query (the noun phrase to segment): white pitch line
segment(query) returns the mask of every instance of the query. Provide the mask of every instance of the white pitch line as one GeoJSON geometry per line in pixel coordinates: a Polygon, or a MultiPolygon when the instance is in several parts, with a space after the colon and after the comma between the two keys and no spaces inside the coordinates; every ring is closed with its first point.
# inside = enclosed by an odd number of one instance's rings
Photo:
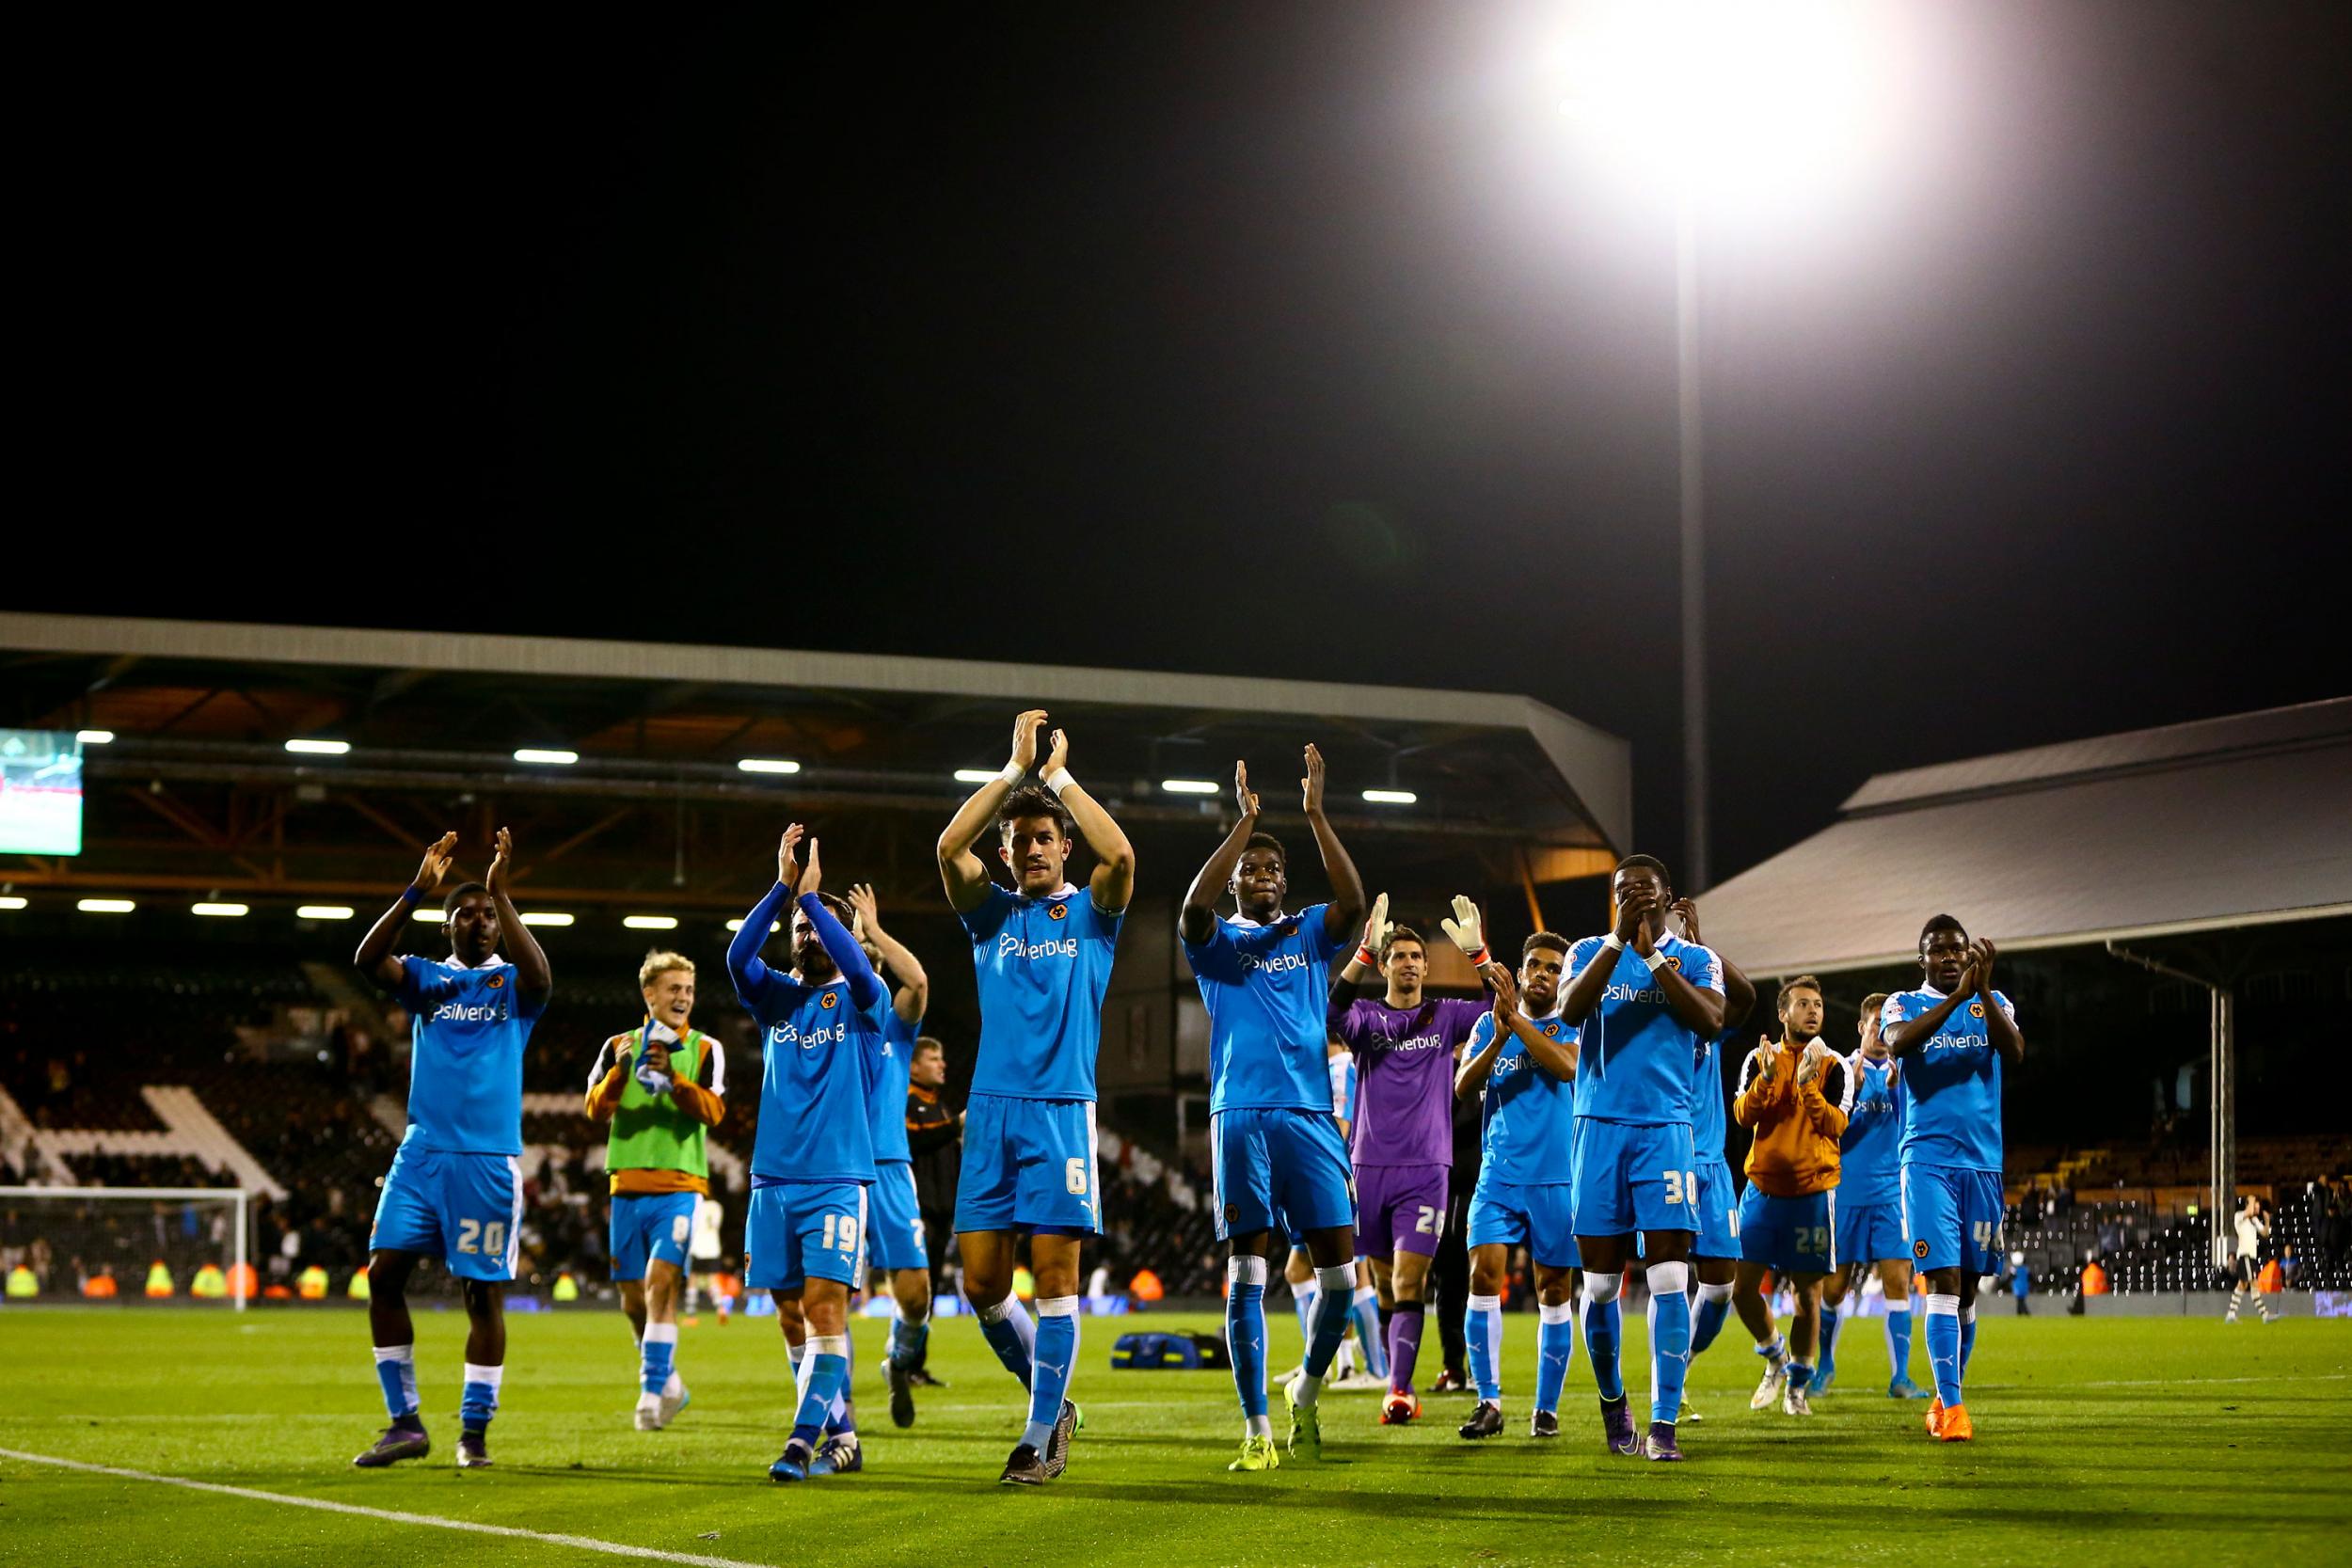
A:
{"type": "Polygon", "coordinates": [[[2352,1373],[2319,1374],[2281,1373],[2268,1376],[2089,1381],[2049,1386],[2063,1388],[2090,1387],[2172,1386],[2344,1381],[2352,1373]]]}
{"type": "Polygon", "coordinates": [[[430,1527],[507,1538],[521,1539],[613,1556],[689,1565],[692,1568],[768,1568],[746,1560],[627,1544],[581,1536],[540,1531],[363,1506],[86,1463],[0,1447],[0,1457],[80,1472],[164,1484],[249,1500],[268,1502],[395,1523],[430,1527]]]}

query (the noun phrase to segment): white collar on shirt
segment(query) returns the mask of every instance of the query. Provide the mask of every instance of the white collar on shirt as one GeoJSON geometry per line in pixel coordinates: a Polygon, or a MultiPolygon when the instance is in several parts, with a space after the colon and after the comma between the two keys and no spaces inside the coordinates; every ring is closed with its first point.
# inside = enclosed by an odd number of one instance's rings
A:
{"type": "Polygon", "coordinates": [[[486,970],[504,966],[505,961],[500,955],[494,952],[479,965],[468,965],[453,953],[444,962],[446,967],[466,970],[486,970]]]}

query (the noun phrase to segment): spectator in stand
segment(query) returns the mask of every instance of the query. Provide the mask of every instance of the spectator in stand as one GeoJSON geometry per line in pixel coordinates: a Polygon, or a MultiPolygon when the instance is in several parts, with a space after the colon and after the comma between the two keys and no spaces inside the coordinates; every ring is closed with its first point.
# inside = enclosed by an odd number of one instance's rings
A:
{"type": "Polygon", "coordinates": [[[2341,1265],[2348,1249],[2352,1249],[2352,1189],[2340,1179],[2327,1182],[2323,1233],[2323,1261],[2330,1270],[2341,1265]]]}

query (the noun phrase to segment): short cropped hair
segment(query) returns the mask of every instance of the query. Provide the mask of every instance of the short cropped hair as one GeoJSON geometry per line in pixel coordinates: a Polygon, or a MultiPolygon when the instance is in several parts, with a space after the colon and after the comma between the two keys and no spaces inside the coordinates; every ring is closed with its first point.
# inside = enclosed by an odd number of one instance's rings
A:
{"type": "Polygon", "coordinates": [[[1279,857],[1286,867],[1287,852],[1280,841],[1272,834],[1262,832],[1253,832],[1245,845],[1245,853],[1253,849],[1270,849],[1279,857]]]}
{"type": "Polygon", "coordinates": [[[671,950],[654,949],[646,954],[641,964],[638,976],[641,990],[649,988],[660,975],[669,973],[682,971],[691,977],[696,972],[695,962],[680,954],[671,950]]]}
{"type": "Polygon", "coordinates": [[[1421,946],[1425,954],[1427,950],[1427,942],[1416,929],[1401,924],[1392,925],[1382,945],[1378,957],[1381,963],[1386,964],[1396,942],[1400,941],[1409,942],[1421,946]]]}
{"type": "Polygon", "coordinates": [[[1817,979],[1809,974],[1800,974],[1788,980],[1780,988],[1776,1003],[1776,1012],[1785,1016],[1791,994],[1799,990],[1810,990],[1818,996],[1822,995],[1820,986],[1817,979]]]}
{"type": "Polygon", "coordinates": [[[487,894],[488,890],[482,882],[465,882],[453,889],[444,899],[444,915],[445,923],[453,917],[460,903],[468,896],[474,894],[487,894]]]}
{"type": "Polygon", "coordinates": [[[926,1051],[935,1051],[945,1056],[945,1046],[941,1040],[933,1037],[924,1035],[918,1037],[914,1047],[914,1053],[918,1054],[926,1051]]]}
{"type": "Polygon", "coordinates": [[[1922,950],[1930,936],[1939,931],[1947,930],[1956,932],[1964,938],[1967,934],[1964,927],[1957,918],[1947,913],[1939,913],[1929,920],[1922,927],[1918,941],[1922,950]]]}
{"type": "Polygon", "coordinates": [[[1522,946],[1522,962],[1539,949],[1556,951],[1565,958],[1571,949],[1571,944],[1565,937],[1547,930],[1540,930],[1528,937],[1522,946]]]}
{"type": "Polygon", "coordinates": [[[1058,834],[1065,843],[1071,840],[1073,828],[1072,816],[1054,794],[1041,785],[1029,784],[1014,789],[998,808],[997,818],[1000,835],[1009,834],[1012,824],[1022,818],[1042,816],[1050,817],[1056,822],[1058,834]]]}
{"type": "Polygon", "coordinates": [[[1861,1010],[1865,1017],[1874,1017],[1880,1014],[1888,999],[1888,993],[1872,993],[1862,1000],[1861,1010]]]}
{"type": "Polygon", "coordinates": [[[818,891],[816,895],[823,906],[833,912],[845,928],[852,928],[856,917],[853,910],[845,899],[832,893],[818,891]]]}
{"type": "Polygon", "coordinates": [[[1629,869],[1647,869],[1655,873],[1661,884],[1671,886],[1671,878],[1664,863],[1654,857],[1645,854],[1632,854],[1623,859],[1615,869],[1619,872],[1629,869]]]}

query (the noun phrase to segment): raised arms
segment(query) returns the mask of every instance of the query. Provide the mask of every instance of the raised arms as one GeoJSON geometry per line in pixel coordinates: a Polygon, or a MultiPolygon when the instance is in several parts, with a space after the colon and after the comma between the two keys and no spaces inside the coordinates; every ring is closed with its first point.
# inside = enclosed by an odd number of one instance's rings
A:
{"type": "Polygon", "coordinates": [[[1036,762],[1039,731],[1046,716],[1043,710],[1027,710],[1016,717],[1009,760],[998,776],[980,785],[957,812],[937,843],[937,857],[948,903],[961,914],[977,909],[987,895],[992,882],[986,865],[974,851],[982,835],[989,831],[1012,788],[1036,762]]]}
{"type": "Polygon", "coordinates": [[[1303,806],[1334,894],[1325,914],[1328,940],[1342,942],[1364,914],[1365,890],[1358,870],[1329,821],[1324,806],[1325,764],[1318,748],[1311,743],[1305,749],[1306,776],[1301,780],[1303,806]]]}
{"type": "Polygon", "coordinates": [[[789,824],[778,843],[778,879],[744,919],[728,943],[727,967],[739,996],[746,1006],[756,1010],[764,1000],[772,974],[759,955],[800,874],[794,851],[805,830],[799,823],[789,824]]]}
{"type": "Polygon", "coordinates": [[[355,967],[387,990],[398,990],[405,971],[393,950],[404,927],[411,921],[413,909],[431,895],[446,876],[453,863],[458,834],[450,831],[426,847],[416,878],[401,897],[368,929],[354,956],[355,967]]]}
{"type": "Polygon", "coordinates": [[[1065,731],[1055,729],[1042,777],[1069,814],[1078,834],[1099,861],[1089,880],[1093,904],[1105,915],[1122,914],[1132,897],[1136,862],[1133,847],[1107,811],[1070,776],[1067,766],[1069,744],[1065,731]]]}
{"type": "Polygon", "coordinates": [[[797,881],[796,906],[806,917],[835,969],[848,983],[851,1003],[863,1012],[887,997],[887,990],[858,941],[820,897],[821,875],[818,843],[814,837],[807,840],[809,855],[797,881]]]}
{"type": "Polygon", "coordinates": [[[1216,918],[1216,905],[1235,875],[1250,836],[1256,832],[1260,815],[1259,797],[1248,786],[1246,762],[1235,762],[1235,799],[1239,814],[1235,826],[1211,854],[1187,889],[1180,913],[1180,932],[1184,941],[1197,944],[1204,942],[1213,934],[1216,918]]]}
{"type": "Polygon", "coordinates": [[[898,984],[893,1005],[898,1016],[906,1023],[918,1025],[927,1012],[929,993],[928,973],[910,949],[883,930],[880,922],[878,901],[871,884],[852,884],[847,897],[856,916],[856,932],[874,943],[886,969],[898,984]]]}
{"type": "Polygon", "coordinates": [[[513,904],[508,892],[513,848],[511,831],[501,826],[496,832],[494,856],[484,881],[494,904],[500,920],[500,935],[508,947],[516,972],[516,989],[522,999],[542,1004],[552,992],[552,977],[547,956],[513,904]]]}

